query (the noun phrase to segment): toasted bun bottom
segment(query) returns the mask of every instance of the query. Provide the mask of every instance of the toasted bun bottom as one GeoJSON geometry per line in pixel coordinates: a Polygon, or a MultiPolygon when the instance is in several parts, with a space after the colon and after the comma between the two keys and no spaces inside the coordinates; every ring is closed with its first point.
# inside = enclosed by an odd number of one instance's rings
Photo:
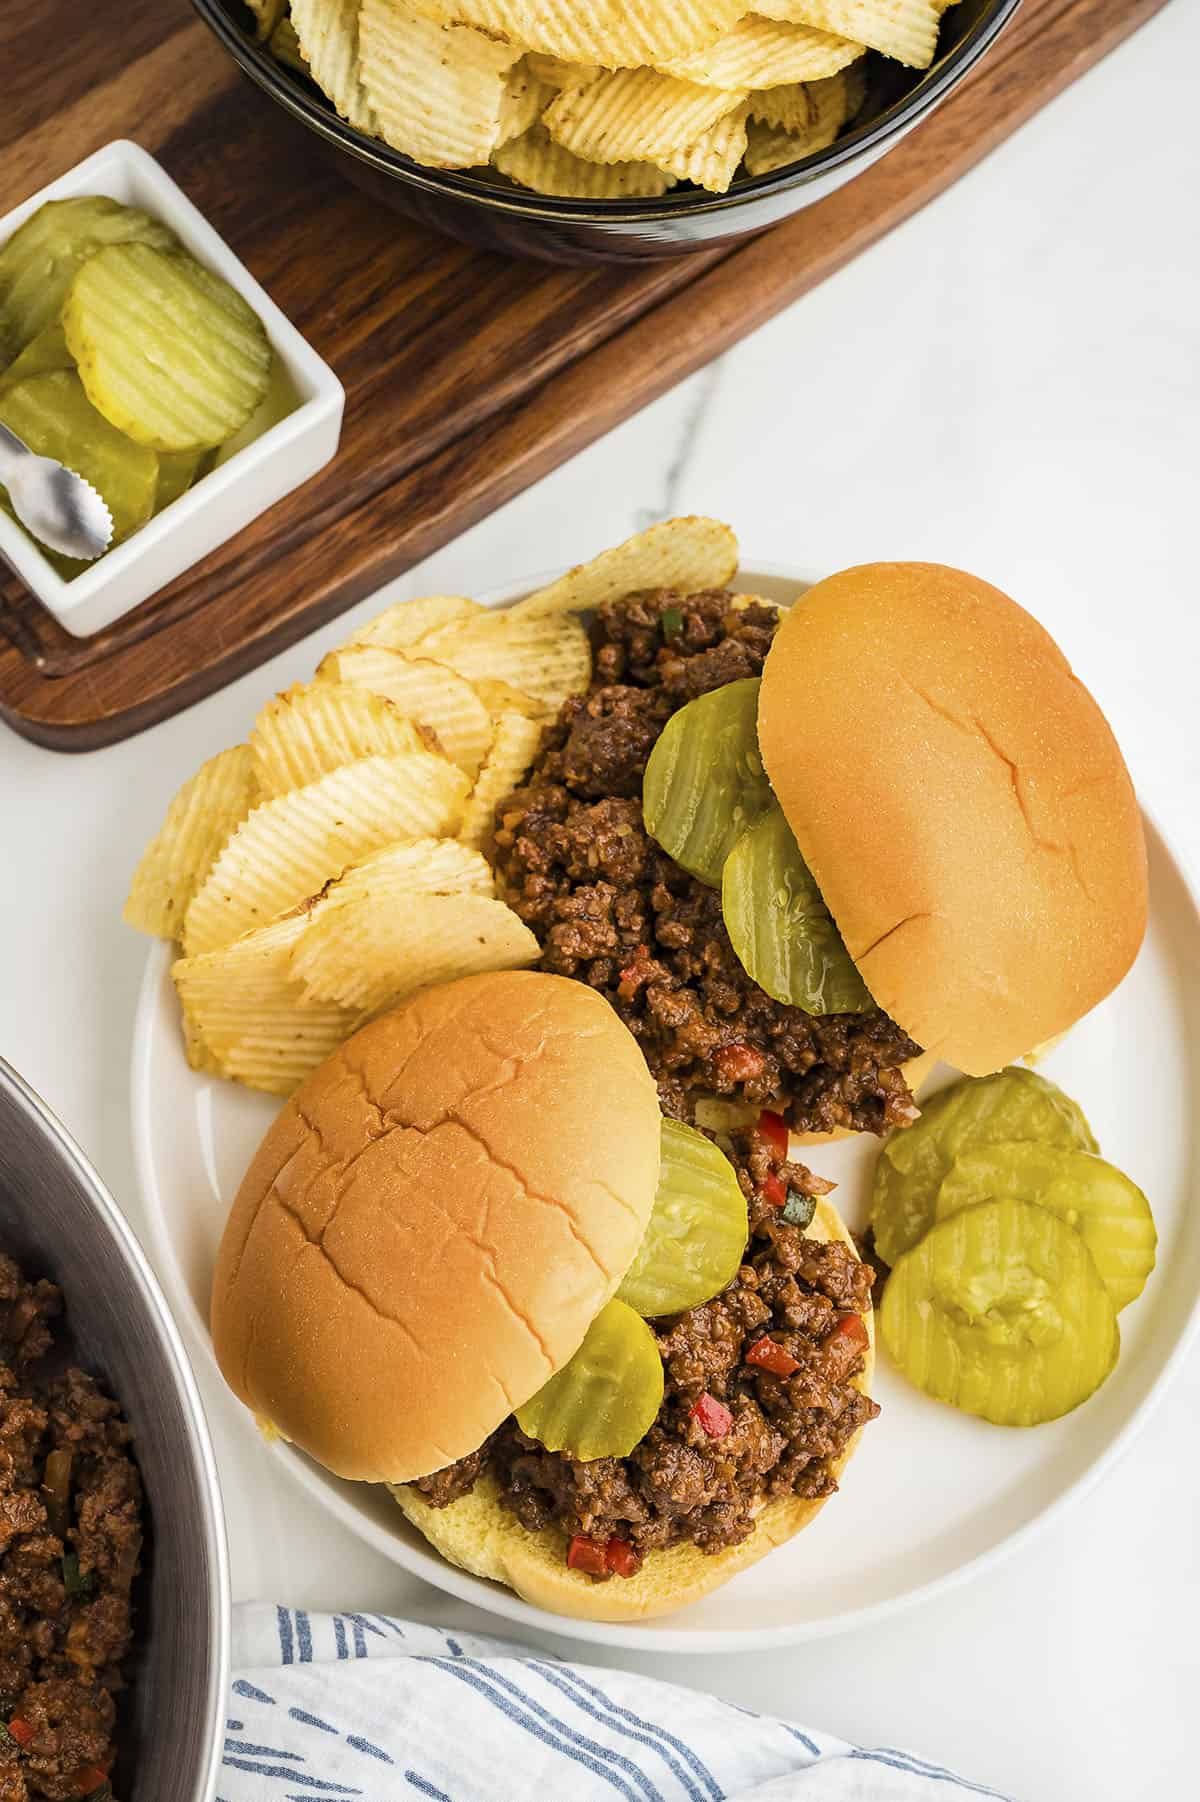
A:
{"type": "MultiPolygon", "coordinates": [[[[599,1582],[566,1566],[567,1536],[556,1524],[530,1533],[500,1504],[496,1481],[489,1476],[478,1481],[470,1494],[442,1509],[433,1508],[411,1487],[392,1486],[392,1493],[408,1520],[418,1528],[443,1557],[471,1574],[504,1584],[528,1602],[551,1613],[609,1622],[644,1620],[674,1612],[701,1599],[793,1537],[814,1519],[827,1499],[782,1498],[765,1506],[749,1539],[711,1555],[688,1543],[650,1553],[636,1576],[599,1582]]],[[[840,1240],[856,1251],[850,1234],[831,1203],[819,1201],[809,1235],[822,1241],[840,1240]]],[[[867,1392],[874,1369],[874,1320],[870,1313],[866,1319],[870,1342],[857,1387],[867,1392]]],[[[857,1446],[857,1435],[831,1469],[837,1481],[857,1446]]]]}

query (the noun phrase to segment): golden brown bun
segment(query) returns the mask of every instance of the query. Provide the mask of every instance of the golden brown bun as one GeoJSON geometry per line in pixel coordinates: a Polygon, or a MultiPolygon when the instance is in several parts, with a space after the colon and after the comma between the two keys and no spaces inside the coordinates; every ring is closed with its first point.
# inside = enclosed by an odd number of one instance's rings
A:
{"type": "MultiPolygon", "coordinates": [[[[432,1508],[415,1489],[395,1488],[392,1493],[406,1516],[447,1560],[474,1574],[507,1585],[532,1604],[550,1612],[601,1621],[629,1621],[660,1616],[694,1603],[795,1535],[815,1518],[826,1499],[786,1498],[766,1505],[750,1538],[711,1556],[689,1543],[650,1553],[636,1576],[599,1582],[566,1566],[566,1533],[553,1524],[531,1534],[499,1503],[494,1479],[484,1478],[466,1497],[441,1509],[432,1508]]],[[[830,1202],[820,1201],[809,1233],[822,1240],[839,1239],[854,1249],[849,1233],[830,1202]]],[[[855,1384],[865,1392],[869,1388],[874,1364],[874,1321],[871,1314],[866,1319],[870,1340],[863,1371],[855,1384]]],[[[832,1470],[839,1478],[857,1444],[857,1434],[832,1470]]]]}
{"type": "Polygon", "coordinates": [[[998,590],[963,572],[932,564],[875,564],[847,570],[816,585],[785,615],[765,664],[759,711],[760,748],[770,780],[843,937],[876,1001],[920,1044],[971,1075],[997,1070],[1068,1027],[1111,991],[1132,963],[1144,934],[1147,901],[1145,850],[1140,816],[1128,771],[1104,717],[1044,628],[998,590]]]}
{"type": "Polygon", "coordinates": [[[246,1173],[218,1252],[212,1303],[213,1342],[225,1378],[246,1405],[340,1476],[374,1481],[410,1479],[466,1455],[574,1353],[596,1314],[618,1285],[643,1237],[656,1190],[661,1155],[657,1092],[635,1040],[603,998],[584,984],[532,971],[479,975],[426,990],[349,1039],[285,1104],[246,1173]]]}

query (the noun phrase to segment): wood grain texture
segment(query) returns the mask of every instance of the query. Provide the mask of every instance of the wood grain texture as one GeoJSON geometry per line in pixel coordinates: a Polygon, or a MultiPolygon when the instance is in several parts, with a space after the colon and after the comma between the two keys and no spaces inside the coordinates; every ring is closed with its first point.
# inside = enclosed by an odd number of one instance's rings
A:
{"type": "Polygon", "coordinates": [[[342,178],[305,130],[251,90],[205,29],[167,0],[126,0],[120,34],[84,28],[85,56],[64,79],[53,51],[54,14],[80,16],[65,0],[19,0],[0,21],[0,63],[53,68],[49,88],[24,80],[0,123],[0,194],[18,198],[117,136],[133,136],[160,159],[346,384],[347,417],[337,462],[108,632],[82,642],[67,636],[12,577],[0,587],[0,715],[19,732],[57,749],[92,749],[150,725],[246,671],[416,563],[809,290],[950,184],[1160,7],[1164,0],[1030,0],[971,78],[878,164],[831,196],[750,243],[632,269],[574,269],[513,263],[437,236],[379,208],[342,178]],[[341,274],[330,281],[332,244],[341,274]]]}

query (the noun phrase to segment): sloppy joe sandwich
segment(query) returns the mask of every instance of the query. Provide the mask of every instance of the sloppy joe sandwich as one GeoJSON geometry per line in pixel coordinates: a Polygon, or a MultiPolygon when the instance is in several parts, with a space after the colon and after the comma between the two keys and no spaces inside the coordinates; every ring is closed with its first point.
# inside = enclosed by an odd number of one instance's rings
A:
{"type": "Polygon", "coordinates": [[[878,1411],[866,1392],[872,1365],[871,1277],[826,1195],[831,1186],[788,1158],[785,1138],[757,1128],[716,1138],[663,1115],[642,1051],[616,1012],[590,986],[547,973],[514,970],[433,986],[351,1037],[286,1102],[245,1175],[219,1250],[211,1304],[214,1347],[228,1383],[264,1424],[346,1478],[389,1483],[403,1511],[446,1557],[555,1611],[612,1620],[662,1614],[698,1598],[802,1528],[834,1490],[862,1428],[878,1411]]]}
{"type": "Polygon", "coordinates": [[[821,581],[786,610],[727,590],[642,592],[601,604],[592,619],[593,677],[587,693],[564,702],[524,785],[496,808],[494,854],[507,902],[540,940],[542,968],[590,983],[608,998],[642,1045],[667,1113],[720,1126],[768,1111],[797,1134],[897,1128],[917,1117],[912,1091],[937,1057],[975,1075],[995,1070],[1064,1032],[1119,981],[1138,951],[1146,920],[1145,848],[1133,785],[1104,716],[1045,630],[1000,591],[965,573],[931,564],[875,564],[821,581]]]}

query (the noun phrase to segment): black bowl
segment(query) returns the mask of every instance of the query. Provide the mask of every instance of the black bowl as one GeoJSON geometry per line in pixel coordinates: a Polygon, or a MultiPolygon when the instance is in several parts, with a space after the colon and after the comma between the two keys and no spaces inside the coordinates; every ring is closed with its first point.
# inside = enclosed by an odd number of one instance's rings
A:
{"type": "Polygon", "coordinates": [[[833,145],[771,175],[739,179],[727,194],[718,196],[683,186],[656,200],[579,201],[548,198],[509,186],[482,173],[430,170],[344,123],[310,80],[277,63],[253,37],[251,15],[240,0],[193,0],[196,11],[251,79],[336,151],[347,175],[391,207],[469,243],[518,256],[568,263],[627,262],[684,254],[750,236],[825,197],[879,158],[963,79],[1018,6],[1021,0],[961,0],[944,14],[937,58],[927,71],[911,71],[872,53],[870,90],[864,117],[833,145]]]}

